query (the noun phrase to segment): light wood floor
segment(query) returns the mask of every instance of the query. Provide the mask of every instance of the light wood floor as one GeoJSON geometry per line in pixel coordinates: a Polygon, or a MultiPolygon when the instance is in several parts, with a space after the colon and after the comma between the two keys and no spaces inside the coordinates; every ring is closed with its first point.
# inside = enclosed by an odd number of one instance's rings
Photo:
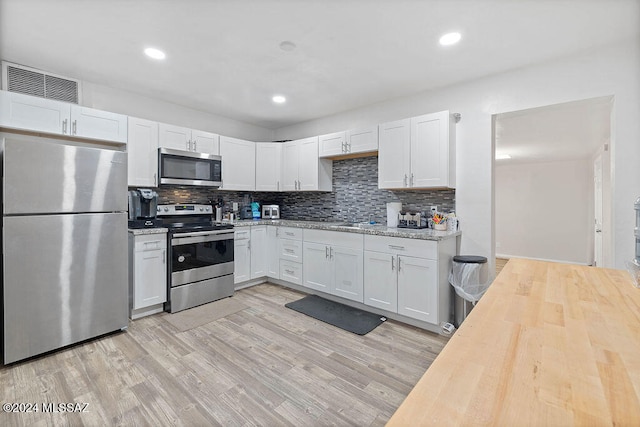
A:
{"type": "Polygon", "coordinates": [[[510,259],[502,258],[496,258],[495,260],[496,272],[496,276],[500,273],[506,264],[509,260],[510,259]]]}
{"type": "Polygon", "coordinates": [[[26,362],[0,368],[0,402],[47,403],[88,403],[87,412],[78,414],[58,413],[0,414],[0,426],[86,425],[183,425],[192,426],[215,425],[233,426],[318,425],[384,425],[444,346],[446,340],[440,336],[393,321],[387,321],[365,336],[355,335],[285,308],[284,304],[304,295],[274,284],[264,284],[236,292],[235,297],[249,308],[191,330],[179,333],[166,319],[167,313],[132,321],[127,332],[112,335],[26,362]]]}

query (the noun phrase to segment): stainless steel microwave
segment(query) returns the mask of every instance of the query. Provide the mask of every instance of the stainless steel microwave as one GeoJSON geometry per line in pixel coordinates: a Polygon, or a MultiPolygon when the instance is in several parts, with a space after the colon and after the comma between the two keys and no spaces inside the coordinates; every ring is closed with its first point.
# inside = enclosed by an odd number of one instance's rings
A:
{"type": "Polygon", "coordinates": [[[220,187],[222,184],[222,173],[221,156],[210,154],[193,152],[164,148],[159,148],[159,179],[160,184],[170,184],[199,186],[220,187]]]}

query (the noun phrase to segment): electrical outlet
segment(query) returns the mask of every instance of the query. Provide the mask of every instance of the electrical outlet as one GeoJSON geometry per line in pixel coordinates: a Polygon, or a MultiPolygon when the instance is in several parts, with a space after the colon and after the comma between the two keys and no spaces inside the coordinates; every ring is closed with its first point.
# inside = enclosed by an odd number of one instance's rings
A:
{"type": "Polygon", "coordinates": [[[437,206],[430,206],[430,210],[432,213],[436,213],[437,211],[437,206]]]}

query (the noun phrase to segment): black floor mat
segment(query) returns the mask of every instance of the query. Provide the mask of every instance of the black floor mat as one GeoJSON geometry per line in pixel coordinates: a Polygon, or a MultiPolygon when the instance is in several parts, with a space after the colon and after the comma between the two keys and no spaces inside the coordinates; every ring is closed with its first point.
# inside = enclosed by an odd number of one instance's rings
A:
{"type": "Polygon", "coordinates": [[[325,299],[316,295],[309,295],[299,300],[285,304],[286,307],[327,323],[340,328],[359,335],[364,335],[374,329],[386,320],[385,317],[325,299]]]}

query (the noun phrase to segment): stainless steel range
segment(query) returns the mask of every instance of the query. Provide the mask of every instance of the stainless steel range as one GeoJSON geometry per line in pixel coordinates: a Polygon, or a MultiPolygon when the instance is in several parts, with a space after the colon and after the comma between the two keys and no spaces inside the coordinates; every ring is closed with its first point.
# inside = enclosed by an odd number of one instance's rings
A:
{"type": "Polygon", "coordinates": [[[186,204],[184,205],[158,205],[158,215],[169,230],[168,247],[169,260],[168,273],[168,301],[165,305],[165,310],[173,313],[233,295],[234,289],[234,231],[232,225],[216,223],[212,220],[212,206],[208,205],[186,204]]]}

